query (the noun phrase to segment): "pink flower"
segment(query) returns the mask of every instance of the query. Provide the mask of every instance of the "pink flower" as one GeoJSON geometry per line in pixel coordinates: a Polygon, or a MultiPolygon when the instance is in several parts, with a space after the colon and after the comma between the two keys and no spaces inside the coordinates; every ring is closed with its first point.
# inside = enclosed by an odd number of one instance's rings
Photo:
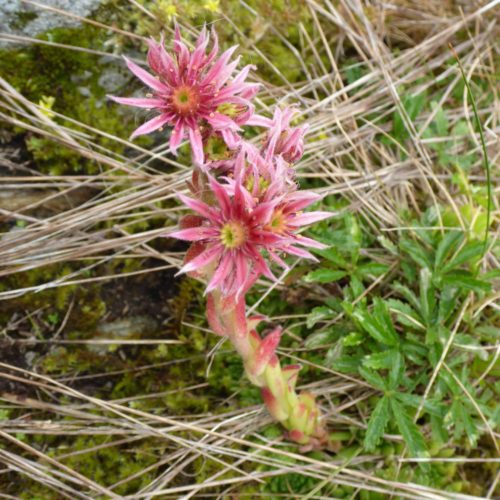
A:
{"type": "Polygon", "coordinates": [[[287,266],[278,254],[282,252],[315,260],[314,256],[300,247],[305,246],[325,248],[322,244],[311,239],[303,237],[295,233],[300,227],[333,215],[328,212],[313,212],[302,214],[301,210],[321,197],[312,193],[296,191],[264,200],[258,200],[237,180],[232,186],[222,185],[209,176],[210,193],[214,195],[214,204],[210,205],[198,200],[179,195],[182,202],[204,218],[204,222],[197,226],[179,230],[168,235],[175,238],[196,242],[202,242],[205,246],[205,250],[182,267],[181,272],[191,272],[206,268],[211,278],[207,286],[207,293],[218,288],[225,296],[234,295],[239,296],[247,290],[261,274],[274,279],[267,263],[262,254],[264,250],[273,261],[286,268],[287,266]]]}
{"type": "Polygon", "coordinates": [[[232,179],[229,175],[226,180],[231,188],[238,181],[242,183],[252,195],[255,198],[262,199],[265,195],[268,200],[286,193],[297,189],[297,185],[295,181],[295,170],[280,156],[274,156],[265,158],[259,150],[251,144],[243,141],[232,165],[232,179]]]}
{"type": "Polygon", "coordinates": [[[160,43],[149,41],[148,64],[155,76],[144,70],[130,60],[125,59],[129,70],[152,90],[152,94],[145,98],[125,98],[109,96],[115,101],[119,103],[158,111],[159,115],[142,125],[132,134],[132,138],[155,131],[165,126],[173,127],[170,138],[170,149],[175,154],[180,143],[187,135],[191,144],[193,158],[196,164],[204,165],[204,158],[202,132],[207,126],[220,133],[229,147],[235,147],[240,139],[237,133],[241,124],[249,122],[253,115],[253,107],[250,101],[258,91],[258,85],[244,82],[252,66],[245,66],[233,79],[229,80],[238,65],[239,57],[230,63],[231,58],[237,47],[233,47],[227,50],[217,59],[218,49],[217,35],[212,31],[213,47],[207,55],[207,49],[210,37],[204,27],[191,53],[181,38],[177,27],[173,45],[173,57],[166,52],[162,39],[160,43]]]}
{"type": "Polygon", "coordinates": [[[179,195],[181,202],[205,218],[203,225],[196,227],[180,230],[167,235],[176,238],[194,242],[199,241],[205,243],[205,251],[190,261],[181,268],[180,272],[191,272],[209,266],[214,267],[211,279],[207,286],[206,292],[219,288],[224,295],[239,295],[245,291],[261,274],[274,278],[260,251],[277,240],[274,235],[263,230],[262,227],[268,222],[276,202],[263,203],[256,206],[250,194],[238,183],[234,189],[234,194],[231,199],[225,186],[221,185],[213,178],[209,176],[209,185],[216,202],[213,207],[201,201],[179,195]]]}
{"type": "MultiPolygon", "coordinates": [[[[328,218],[334,215],[334,213],[323,211],[302,212],[303,209],[315,202],[320,200],[322,196],[313,192],[307,191],[293,191],[286,194],[275,206],[269,221],[264,227],[265,230],[279,237],[269,252],[270,257],[278,264],[283,267],[288,268],[278,255],[281,252],[312,260],[317,260],[313,255],[302,247],[308,247],[322,249],[327,248],[327,246],[313,239],[297,234],[300,228],[328,218]]],[[[263,201],[265,203],[268,196],[264,196],[263,201]]]]}
{"type": "Polygon", "coordinates": [[[291,127],[290,123],[293,117],[298,111],[294,108],[289,107],[282,110],[278,106],[275,110],[273,119],[269,127],[268,137],[264,149],[264,155],[267,160],[275,155],[281,155],[285,161],[292,163],[297,161],[302,157],[304,149],[304,136],[308,129],[308,125],[303,125],[299,127],[291,127]]]}

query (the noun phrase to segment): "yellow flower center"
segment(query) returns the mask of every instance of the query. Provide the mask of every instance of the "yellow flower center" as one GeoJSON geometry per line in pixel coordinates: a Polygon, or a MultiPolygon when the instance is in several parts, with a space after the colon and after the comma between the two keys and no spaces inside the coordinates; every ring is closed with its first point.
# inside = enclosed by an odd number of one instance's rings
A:
{"type": "Polygon", "coordinates": [[[281,210],[276,210],[273,215],[269,223],[266,227],[267,230],[274,233],[280,234],[285,231],[287,227],[285,218],[281,210]]]}
{"type": "MultiPolygon", "coordinates": [[[[258,182],[258,193],[263,193],[271,183],[268,180],[263,177],[259,177],[258,182]]],[[[245,182],[245,186],[248,191],[251,192],[253,191],[255,184],[255,176],[253,175],[249,175],[245,182]]]]}
{"type": "Polygon", "coordinates": [[[245,242],[247,238],[247,234],[246,229],[242,223],[238,221],[229,221],[222,226],[220,233],[220,239],[222,243],[225,247],[229,249],[233,249],[241,247],[245,242]]]}
{"type": "Polygon", "coordinates": [[[199,106],[200,97],[198,92],[196,88],[184,85],[177,88],[173,91],[171,98],[173,107],[175,108],[176,112],[182,115],[188,115],[196,112],[199,106]]]}
{"type": "Polygon", "coordinates": [[[235,118],[242,113],[245,109],[243,106],[230,103],[223,103],[217,107],[217,112],[218,112],[231,118],[235,118]]]}

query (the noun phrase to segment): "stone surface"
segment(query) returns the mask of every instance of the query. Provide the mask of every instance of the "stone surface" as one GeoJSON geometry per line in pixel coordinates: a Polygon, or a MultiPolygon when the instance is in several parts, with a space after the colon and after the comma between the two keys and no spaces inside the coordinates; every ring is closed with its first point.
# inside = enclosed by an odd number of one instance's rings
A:
{"type": "MultiPolygon", "coordinates": [[[[23,0],[0,0],[0,33],[33,37],[48,30],[58,27],[66,26],[76,26],[81,22],[77,19],[63,14],[58,14],[50,10],[38,7],[22,1],[23,0]]],[[[89,16],[94,9],[98,7],[102,0],[40,0],[38,3],[61,10],[70,14],[85,17],[89,16]]],[[[0,38],[0,46],[4,47],[12,45],[13,43],[0,38]]]]}

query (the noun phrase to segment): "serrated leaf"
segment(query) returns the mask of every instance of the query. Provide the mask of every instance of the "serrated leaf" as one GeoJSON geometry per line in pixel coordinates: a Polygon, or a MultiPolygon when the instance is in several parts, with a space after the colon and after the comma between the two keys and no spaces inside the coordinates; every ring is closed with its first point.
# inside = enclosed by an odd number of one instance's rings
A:
{"type": "Polygon", "coordinates": [[[396,281],[393,285],[394,290],[398,292],[401,295],[417,310],[420,308],[420,303],[417,297],[414,292],[407,287],[396,281]]]}
{"type": "Polygon", "coordinates": [[[306,320],[306,324],[307,328],[311,328],[318,322],[328,318],[333,318],[335,314],[333,310],[326,306],[320,306],[312,309],[312,310],[308,315],[306,320]]]}
{"type": "Polygon", "coordinates": [[[385,392],[387,388],[386,384],[382,377],[375,372],[365,368],[359,366],[358,370],[365,380],[374,387],[380,390],[385,392]]]}
{"type": "Polygon", "coordinates": [[[335,362],[338,359],[342,356],[343,348],[342,342],[338,341],[335,345],[328,350],[326,355],[325,358],[325,365],[328,366],[332,366],[335,362]]]}
{"type": "Polygon", "coordinates": [[[316,348],[323,345],[329,344],[336,340],[337,336],[336,332],[328,331],[324,331],[322,332],[318,332],[308,336],[305,342],[305,347],[310,348],[316,348]]]}
{"type": "Polygon", "coordinates": [[[470,242],[463,246],[463,248],[447,263],[443,266],[442,271],[443,274],[455,269],[466,262],[469,263],[473,262],[475,258],[482,256],[484,251],[484,242],[470,242]]]}
{"type": "Polygon", "coordinates": [[[345,271],[328,269],[324,268],[320,268],[309,273],[303,278],[307,282],[311,282],[328,283],[335,282],[346,276],[347,274],[345,271]]]}
{"type": "Polygon", "coordinates": [[[351,275],[350,288],[352,291],[353,295],[353,299],[357,299],[359,297],[364,293],[365,289],[365,288],[361,280],[355,275],[351,275]]]}
{"type": "Polygon", "coordinates": [[[354,310],[352,315],[366,332],[376,340],[381,343],[391,346],[395,346],[399,343],[399,338],[393,329],[388,329],[383,325],[382,325],[364,309],[360,307],[354,310]]]}
{"type": "Polygon", "coordinates": [[[357,373],[360,363],[360,357],[348,356],[341,356],[332,362],[330,366],[334,369],[344,373],[357,373]]]}
{"type": "Polygon", "coordinates": [[[444,286],[441,291],[438,310],[438,321],[440,324],[444,324],[450,316],[457,306],[458,290],[456,287],[444,286]]]}
{"type": "Polygon", "coordinates": [[[336,248],[332,247],[324,249],[312,249],[313,253],[320,256],[326,260],[333,263],[338,266],[344,268],[348,265],[347,262],[341,255],[336,248]]]}
{"type": "Polygon", "coordinates": [[[392,361],[392,365],[389,374],[389,386],[391,389],[395,389],[402,384],[405,370],[405,364],[403,355],[398,351],[393,351],[392,361]]]}
{"type": "Polygon", "coordinates": [[[489,292],[491,289],[491,284],[487,282],[480,279],[474,277],[470,272],[457,270],[452,272],[447,273],[443,278],[443,284],[450,286],[457,287],[467,290],[475,292],[489,292]]]}
{"type": "Polygon", "coordinates": [[[364,446],[367,451],[374,451],[384,432],[390,418],[390,403],[388,397],[384,396],[379,400],[372,413],[369,421],[364,441],[364,446]]]}
{"type": "Polygon", "coordinates": [[[358,332],[351,332],[346,336],[344,337],[342,342],[345,347],[352,347],[356,346],[360,344],[364,341],[365,338],[362,333],[358,332]]]}
{"type": "Polygon", "coordinates": [[[419,244],[411,240],[403,239],[400,243],[400,248],[412,258],[420,267],[425,268],[430,268],[432,263],[429,253],[419,244]]]}
{"type": "Polygon", "coordinates": [[[436,129],[438,135],[442,137],[447,136],[448,128],[449,125],[447,116],[443,110],[437,102],[432,102],[431,106],[434,109],[438,108],[433,121],[435,125],[436,129]]]}
{"type": "Polygon", "coordinates": [[[385,369],[391,368],[395,362],[395,358],[398,353],[395,349],[390,349],[368,355],[363,358],[363,366],[374,370],[385,369]]]}
{"type": "Polygon", "coordinates": [[[412,341],[408,342],[402,342],[402,351],[405,355],[405,357],[415,364],[420,365],[424,364],[424,359],[427,363],[427,355],[428,351],[427,347],[423,345],[421,341],[416,342],[412,341]]]}
{"type": "Polygon", "coordinates": [[[390,310],[395,313],[397,321],[402,325],[414,328],[423,329],[426,327],[421,323],[421,319],[416,311],[408,304],[399,300],[395,299],[388,299],[386,302],[390,310]]]}
{"type": "Polygon", "coordinates": [[[398,256],[399,254],[398,250],[396,246],[391,240],[386,237],[382,235],[381,235],[377,237],[377,239],[383,248],[384,248],[388,251],[393,255],[398,256]]]}
{"type": "Polygon", "coordinates": [[[420,270],[419,278],[420,292],[420,312],[424,321],[427,325],[432,324],[433,315],[436,303],[436,296],[434,287],[432,283],[432,274],[429,268],[425,267],[420,270]]]}
{"type": "Polygon", "coordinates": [[[455,439],[458,440],[464,431],[472,447],[475,447],[477,443],[478,433],[469,411],[461,401],[455,400],[452,405],[451,413],[453,421],[455,425],[455,439]]]}
{"type": "Polygon", "coordinates": [[[464,237],[463,233],[456,231],[449,231],[444,237],[439,244],[436,251],[435,257],[434,268],[436,272],[440,272],[441,269],[446,259],[453,250],[463,241],[464,237]]]}
{"type": "Polygon", "coordinates": [[[418,428],[407,413],[403,405],[395,398],[391,398],[390,402],[393,415],[399,430],[407,446],[410,453],[413,457],[423,457],[428,456],[424,440],[418,428]]]}
{"type": "Polygon", "coordinates": [[[443,444],[447,442],[449,438],[448,434],[443,424],[443,418],[431,414],[431,428],[432,436],[433,440],[439,443],[443,444]]]}
{"type": "MultiPolygon", "coordinates": [[[[395,396],[403,405],[418,409],[422,403],[423,398],[421,396],[413,394],[398,392],[395,396]]],[[[438,403],[435,401],[429,399],[425,399],[423,404],[423,408],[431,415],[439,417],[443,417],[444,413],[443,408],[444,410],[443,404],[438,403]]]]}
{"type": "Polygon", "coordinates": [[[388,271],[390,267],[388,265],[376,262],[371,262],[359,265],[356,270],[359,275],[366,276],[373,276],[377,277],[382,275],[388,271]]]}
{"type": "Polygon", "coordinates": [[[386,302],[379,297],[375,297],[373,301],[374,302],[373,313],[376,320],[379,325],[383,328],[385,332],[391,340],[392,344],[391,343],[387,344],[389,345],[399,344],[399,336],[396,331],[393,325],[392,319],[390,315],[389,308],[386,302]]]}

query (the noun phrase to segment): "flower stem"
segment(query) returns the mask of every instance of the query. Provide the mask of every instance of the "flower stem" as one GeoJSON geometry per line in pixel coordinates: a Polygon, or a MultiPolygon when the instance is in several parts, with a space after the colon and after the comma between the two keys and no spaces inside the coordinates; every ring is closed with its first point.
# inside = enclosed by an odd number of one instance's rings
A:
{"type": "Polygon", "coordinates": [[[247,376],[252,383],[261,388],[261,394],[270,414],[285,427],[287,438],[300,444],[306,449],[334,448],[323,425],[319,409],[312,394],[305,391],[298,394],[295,389],[300,365],[289,365],[282,368],[275,351],[281,337],[281,329],[277,328],[262,339],[255,328],[262,317],[245,318],[245,298],[224,297],[219,291],[215,290],[209,294],[207,302],[207,315],[211,327],[216,333],[229,339],[242,358],[247,376]]]}

